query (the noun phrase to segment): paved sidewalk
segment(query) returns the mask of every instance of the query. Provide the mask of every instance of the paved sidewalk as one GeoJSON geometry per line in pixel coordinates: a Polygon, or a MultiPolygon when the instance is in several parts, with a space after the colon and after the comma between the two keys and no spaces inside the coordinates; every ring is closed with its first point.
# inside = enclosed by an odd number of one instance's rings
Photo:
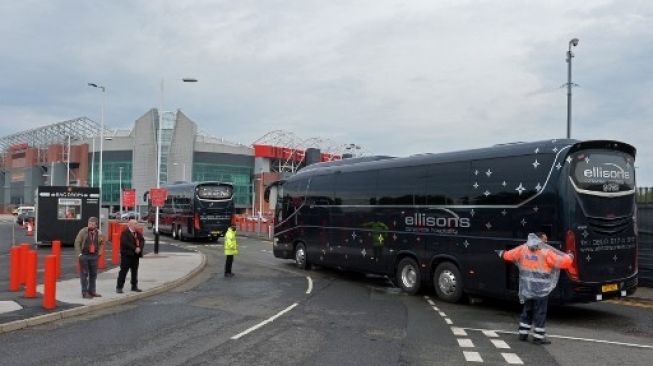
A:
{"type": "MultiPolygon", "coordinates": [[[[130,302],[169,290],[189,280],[202,270],[206,264],[206,258],[202,253],[195,251],[165,251],[155,255],[151,253],[145,255],[141,260],[139,268],[139,279],[138,286],[144,291],[140,293],[130,291],[130,274],[128,274],[123,294],[116,294],[116,284],[119,268],[114,268],[98,274],[96,289],[102,297],[90,299],[83,299],[81,293],[81,287],[79,278],[75,278],[59,281],[56,290],[57,308],[51,311],[44,310],[41,306],[43,285],[37,287],[38,299],[22,301],[22,306],[13,301],[0,301],[0,334],[11,331],[76,316],[130,302]]],[[[146,245],[146,252],[151,251],[151,244],[146,245]]]]}

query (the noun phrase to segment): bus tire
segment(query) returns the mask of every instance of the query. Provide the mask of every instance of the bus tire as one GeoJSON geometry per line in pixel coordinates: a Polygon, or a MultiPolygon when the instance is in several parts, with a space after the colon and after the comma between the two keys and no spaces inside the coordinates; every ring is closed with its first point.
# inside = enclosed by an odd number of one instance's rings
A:
{"type": "Polygon", "coordinates": [[[412,295],[417,293],[420,289],[421,285],[421,276],[418,264],[414,259],[410,257],[402,258],[397,266],[396,275],[396,281],[399,287],[405,292],[412,295]]]}
{"type": "Polygon", "coordinates": [[[310,265],[309,262],[308,264],[306,247],[304,243],[298,243],[295,248],[294,256],[295,258],[295,262],[298,268],[306,270],[310,269],[310,265]]]}
{"type": "Polygon", "coordinates": [[[171,231],[171,235],[172,239],[177,239],[176,227],[173,223],[171,231]]]}
{"type": "Polygon", "coordinates": [[[178,240],[183,241],[184,241],[184,239],[182,231],[182,227],[183,226],[179,225],[177,227],[177,234],[178,240]]]}
{"type": "Polygon", "coordinates": [[[450,262],[442,262],[437,266],[433,276],[433,282],[437,296],[444,301],[454,303],[458,302],[462,299],[463,293],[463,286],[461,273],[456,265],[450,262]]]}

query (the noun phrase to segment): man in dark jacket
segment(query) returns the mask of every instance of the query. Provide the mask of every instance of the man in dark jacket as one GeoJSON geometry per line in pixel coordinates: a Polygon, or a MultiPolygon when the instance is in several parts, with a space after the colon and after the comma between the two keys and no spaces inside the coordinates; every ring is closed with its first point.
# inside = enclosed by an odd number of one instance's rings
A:
{"type": "Polygon", "coordinates": [[[94,217],[89,217],[87,227],[81,229],[78,233],[74,242],[75,253],[79,263],[80,273],[80,278],[83,298],[88,299],[102,296],[96,292],[96,284],[98,256],[104,252],[104,248],[105,240],[102,234],[97,229],[98,218],[94,217]]]}
{"type": "Polygon", "coordinates": [[[121,233],[120,242],[120,250],[121,254],[120,269],[117,282],[116,291],[118,293],[123,293],[123,288],[126,278],[127,272],[131,270],[131,291],[138,292],[142,292],[142,290],[137,287],[138,279],[139,258],[143,256],[143,250],[145,241],[143,235],[137,229],[138,223],[134,218],[128,221],[128,227],[121,233]]]}

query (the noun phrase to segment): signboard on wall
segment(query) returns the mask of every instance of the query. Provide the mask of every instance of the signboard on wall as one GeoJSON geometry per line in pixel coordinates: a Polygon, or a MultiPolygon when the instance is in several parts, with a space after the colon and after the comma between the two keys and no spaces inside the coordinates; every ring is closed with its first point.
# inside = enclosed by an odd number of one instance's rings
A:
{"type": "Polygon", "coordinates": [[[123,190],[123,192],[122,197],[123,201],[122,205],[127,208],[131,208],[135,207],[136,203],[136,190],[134,189],[125,189],[127,190],[123,190]]]}

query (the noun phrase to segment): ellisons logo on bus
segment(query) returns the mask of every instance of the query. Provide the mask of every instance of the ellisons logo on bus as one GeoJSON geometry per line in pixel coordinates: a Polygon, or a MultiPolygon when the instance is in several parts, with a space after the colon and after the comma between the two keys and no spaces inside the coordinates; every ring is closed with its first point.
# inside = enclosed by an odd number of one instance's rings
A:
{"type": "Polygon", "coordinates": [[[625,170],[619,166],[615,164],[609,163],[604,164],[615,168],[617,169],[606,168],[594,166],[589,169],[585,169],[583,173],[585,177],[591,179],[596,178],[613,179],[617,179],[626,180],[630,179],[630,172],[625,170]]]}
{"type": "Polygon", "coordinates": [[[422,213],[415,213],[411,216],[405,216],[405,225],[408,226],[442,228],[468,228],[472,226],[469,218],[461,218],[454,214],[454,217],[438,217],[432,216],[422,213]]]}

